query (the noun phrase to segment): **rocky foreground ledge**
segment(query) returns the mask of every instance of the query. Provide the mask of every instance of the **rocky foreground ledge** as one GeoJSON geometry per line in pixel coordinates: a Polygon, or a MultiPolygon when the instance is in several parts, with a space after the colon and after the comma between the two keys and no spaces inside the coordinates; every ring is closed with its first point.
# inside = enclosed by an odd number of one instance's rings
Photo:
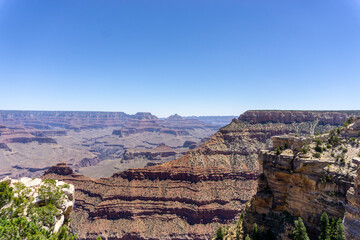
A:
{"type": "Polygon", "coordinates": [[[250,232],[255,222],[261,232],[269,232],[280,240],[292,239],[292,226],[295,219],[300,216],[307,228],[310,239],[317,239],[320,232],[320,218],[323,212],[327,212],[331,219],[342,219],[347,239],[352,240],[360,240],[360,172],[359,168],[360,158],[360,117],[344,123],[344,126],[333,130],[326,134],[306,138],[293,135],[279,136],[273,137],[273,150],[263,150],[259,157],[263,173],[259,176],[257,192],[246,211],[246,216],[244,221],[245,229],[250,232]]]}
{"type": "MultiPolygon", "coordinates": [[[[49,233],[43,233],[50,235],[58,232],[59,230],[67,221],[73,208],[75,202],[74,193],[75,192],[74,185],[65,183],[66,182],[55,180],[44,180],[40,178],[29,178],[25,177],[20,179],[13,179],[6,177],[0,181],[0,190],[1,194],[0,203],[0,215],[2,220],[6,220],[10,222],[15,219],[26,219],[27,221],[35,223],[40,229],[42,228],[49,233]]],[[[6,235],[4,239],[8,239],[6,235]]]]}

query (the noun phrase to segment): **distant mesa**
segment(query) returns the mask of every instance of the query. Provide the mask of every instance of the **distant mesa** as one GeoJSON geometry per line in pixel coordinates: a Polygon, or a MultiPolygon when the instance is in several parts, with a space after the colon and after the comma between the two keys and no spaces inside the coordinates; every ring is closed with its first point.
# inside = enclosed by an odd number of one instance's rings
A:
{"type": "Polygon", "coordinates": [[[147,119],[148,120],[152,119],[153,120],[157,120],[158,118],[154,115],[150,114],[152,113],[146,112],[139,112],[134,115],[136,119],[143,120],[147,119]]]}
{"type": "Polygon", "coordinates": [[[180,157],[184,152],[179,150],[176,150],[167,145],[163,143],[161,144],[160,144],[156,147],[152,149],[127,149],[124,154],[123,159],[126,160],[131,160],[139,158],[145,158],[149,160],[160,160],[163,158],[165,158],[177,155],[180,157]]]}
{"type": "Polygon", "coordinates": [[[174,149],[164,143],[162,143],[160,144],[156,147],[152,150],[154,151],[171,151],[174,149]]]}
{"type": "Polygon", "coordinates": [[[185,141],[183,145],[183,147],[191,149],[193,149],[197,147],[197,143],[193,141],[185,141]]]}
{"type": "Polygon", "coordinates": [[[167,119],[167,120],[172,121],[180,121],[184,120],[184,118],[177,114],[176,114],[169,116],[167,119]]]}
{"type": "Polygon", "coordinates": [[[120,137],[123,137],[122,130],[113,130],[112,135],[116,135],[120,137]]]}
{"type": "Polygon", "coordinates": [[[69,175],[73,173],[73,171],[67,164],[62,162],[63,163],[59,163],[55,166],[51,167],[47,170],[46,169],[45,174],[50,174],[65,175],[69,175]]]}

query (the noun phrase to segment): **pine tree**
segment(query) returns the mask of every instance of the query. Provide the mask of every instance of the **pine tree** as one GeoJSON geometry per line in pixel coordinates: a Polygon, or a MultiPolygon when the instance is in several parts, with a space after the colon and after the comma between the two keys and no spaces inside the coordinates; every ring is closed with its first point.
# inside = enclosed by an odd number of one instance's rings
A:
{"type": "Polygon", "coordinates": [[[251,240],[251,239],[248,234],[245,238],[245,240],[251,240]]]}
{"type": "Polygon", "coordinates": [[[330,239],[333,240],[335,239],[336,225],[336,220],[332,218],[331,220],[330,227],[330,239]]]}
{"type": "Polygon", "coordinates": [[[296,219],[295,222],[295,227],[293,231],[294,236],[294,240],[310,240],[307,234],[306,228],[300,216],[297,221],[296,219]]]}
{"type": "Polygon", "coordinates": [[[320,227],[321,231],[320,233],[319,240],[330,240],[330,227],[329,220],[328,216],[326,212],[324,212],[321,216],[320,223],[320,227]]]}
{"type": "Polygon", "coordinates": [[[257,225],[258,224],[254,223],[251,236],[252,240],[260,240],[260,236],[257,225]]]}
{"type": "Polygon", "coordinates": [[[337,222],[336,221],[335,237],[334,239],[337,240],[346,240],[345,234],[344,233],[344,229],[342,224],[342,220],[339,218],[337,222]]]}
{"type": "Polygon", "coordinates": [[[224,233],[222,228],[220,226],[217,230],[216,234],[216,238],[214,239],[219,240],[223,240],[224,236],[224,233]]]}

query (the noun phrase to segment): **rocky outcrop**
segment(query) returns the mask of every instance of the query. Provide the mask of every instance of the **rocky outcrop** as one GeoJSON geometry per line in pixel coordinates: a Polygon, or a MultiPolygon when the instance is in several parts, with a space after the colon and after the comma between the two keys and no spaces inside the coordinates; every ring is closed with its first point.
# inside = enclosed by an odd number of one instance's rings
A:
{"type": "Polygon", "coordinates": [[[171,134],[171,135],[180,136],[186,136],[190,135],[188,131],[182,130],[177,130],[167,129],[164,129],[160,130],[160,133],[171,134]]]}
{"type": "Polygon", "coordinates": [[[349,189],[347,193],[347,199],[348,201],[346,205],[345,203],[345,208],[346,212],[343,223],[346,237],[347,240],[355,240],[360,239],[360,158],[355,158],[354,157],[353,162],[357,167],[357,174],[354,182],[354,186],[349,189]]]}
{"type": "Polygon", "coordinates": [[[193,141],[185,141],[183,145],[183,147],[191,149],[193,149],[197,147],[197,143],[193,141]]]}
{"type": "Polygon", "coordinates": [[[116,135],[120,137],[123,137],[122,131],[120,130],[113,130],[112,135],[116,135]]]}
{"type": "Polygon", "coordinates": [[[246,217],[244,221],[247,231],[251,231],[252,226],[255,222],[262,232],[271,231],[274,236],[278,239],[291,239],[289,230],[295,219],[300,216],[303,220],[306,226],[311,239],[316,239],[321,231],[319,226],[321,214],[326,211],[330,218],[343,218],[345,211],[345,206],[348,198],[347,193],[353,184],[353,180],[357,166],[349,160],[359,153],[359,145],[355,144],[349,144],[347,140],[343,139],[336,144],[330,141],[328,144],[329,134],[317,137],[323,139],[324,143],[311,139],[306,141],[302,138],[297,138],[293,136],[287,136],[288,140],[285,141],[286,137],[275,137],[275,146],[279,147],[280,139],[288,144],[288,148],[282,151],[263,151],[259,156],[263,171],[258,180],[258,189],[256,195],[252,198],[250,207],[246,210],[246,217]],[[301,144],[305,146],[299,150],[301,144]]]}
{"type": "Polygon", "coordinates": [[[161,158],[165,158],[167,157],[174,156],[177,154],[181,154],[181,152],[179,152],[164,144],[162,144],[152,149],[138,149],[126,150],[123,157],[124,160],[128,160],[136,158],[145,158],[149,160],[161,160],[161,158]]]}
{"type": "MultiPolygon", "coordinates": [[[[159,165],[146,168],[132,169],[115,174],[109,178],[94,179],[76,174],[61,175],[53,173],[48,173],[42,177],[62,180],[74,184],[77,190],[77,202],[72,216],[71,229],[79,235],[80,239],[93,239],[100,235],[109,239],[208,239],[218,226],[232,222],[244,209],[246,204],[256,192],[259,169],[258,154],[260,150],[271,146],[270,137],[280,134],[309,134],[323,130],[329,130],[341,124],[336,120],[331,120],[332,112],[309,112],[307,116],[298,119],[296,115],[304,115],[295,111],[283,111],[284,117],[294,113],[293,117],[280,118],[275,121],[267,121],[272,118],[256,117],[257,114],[262,115],[263,111],[249,111],[244,115],[256,116],[251,118],[245,118],[241,116],[227,126],[222,128],[200,147],[190,151],[179,159],[159,165]],[[319,118],[325,119],[323,113],[328,119],[325,125],[319,125],[319,118]],[[258,122],[253,119],[264,119],[258,122]]],[[[289,178],[298,188],[303,184],[310,188],[321,185],[324,192],[318,202],[333,203],[327,201],[328,197],[333,198],[326,191],[334,191],[337,200],[344,200],[347,189],[351,184],[346,174],[340,174],[344,178],[334,185],[327,183],[319,185],[318,171],[322,172],[321,168],[327,165],[320,161],[298,161],[294,166],[291,155],[282,155],[278,161],[269,157],[269,161],[264,161],[274,168],[281,165],[283,169],[277,177],[285,181],[289,178]],[[314,168],[314,173],[308,182],[301,177],[303,171],[314,168]],[[297,176],[292,179],[290,170],[297,171],[297,176]]],[[[336,216],[342,211],[338,207],[330,205],[329,215],[336,216]]],[[[281,209],[286,209],[281,202],[281,196],[275,198],[281,209]]],[[[271,194],[266,200],[261,200],[267,207],[266,203],[272,202],[271,194]]],[[[267,111],[271,114],[279,115],[278,111],[267,111]]],[[[340,113],[334,113],[333,117],[337,119],[340,113]]],[[[304,201],[311,196],[304,194],[304,201]]],[[[339,174],[335,171],[330,170],[332,174],[339,174]]],[[[265,186],[266,182],[259,185],[265,186]]]]}
{"type": "MultiPolygon", "coordinates": [[[[11,189],[12,196],[11,197],[0,210],[2,220],[14,220],[13,212],[17,210],[19,212],[15,217],[20,217],[22,216],[29,220],[37,219],[40,220],[37,215],[40,213],[43,218],[52,211],[56,212],[56,215],[52,216],[48,216],[48,220],[42,222],[43,226],[42,227],[46,230],[52,229],[52,233],[56,233],[60,228],[68,220],[74,205],[75,200],[74,195],[75,190],[73,185],[60,181],[47,181],[40,178],[29,178],[13,179],[6,177],[0,181],[1,182],[6,182],[11,189]],[[50,206],[47,211],[41,210],[44,206],[48,206],[51,200],[50,206]]],[[[5,199],[2,199],[2,205],[5,199]]],[[[39,222],[34,223],[39,225],[39,222]]]]}
{"type": "Polygon", "coordinates": [[[58,163],[57,165],[50,168],[46,171],[45,170],[45,174],[49,174],[64,175],[69,175],[73,173],[73,170],[65,163],[58,163]]]}
{"type": "Polygon", "coordinates": [[[266,110],[260,110],[258,111],[248,111],[241,115],[239,119],[245,121],[252,123],[263,123],[270,122],[275,123],[282,122],[287,124],[294,123],[299,123],[313,121],[317,121],[319,125],[341,125],[351,116],[358,116],[360,111],[296,111],[266,110]]]}

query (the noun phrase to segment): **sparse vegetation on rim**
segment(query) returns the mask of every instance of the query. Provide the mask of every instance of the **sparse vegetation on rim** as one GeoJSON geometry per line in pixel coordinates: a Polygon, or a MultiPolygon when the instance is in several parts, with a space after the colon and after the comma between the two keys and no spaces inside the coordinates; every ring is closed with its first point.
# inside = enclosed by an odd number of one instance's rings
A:
{"type": "Polygon", "coordinates": [[[39,189],[38,194],[38,202],[35,202],[33,197],[29,197],[28,195],[32,190],[20,182],[14,184],[15,188],[9,187],[9,182],[5,181],[0,183],[0,207],[2,207],[0,211],[0,239],[8,239],[21,240],[25,239],[30,240],[43,240],[47,239],[52,240],[73,240],[77,238],[76,235],[70,234],[65,222],[56,233],[54,230],[55,219],[59,216],[60,212],[56,206],[60,205],[64,196],[60,186],[56,186],[56,182],[53,180],[45,180],[43,184],[39,189]]]}

